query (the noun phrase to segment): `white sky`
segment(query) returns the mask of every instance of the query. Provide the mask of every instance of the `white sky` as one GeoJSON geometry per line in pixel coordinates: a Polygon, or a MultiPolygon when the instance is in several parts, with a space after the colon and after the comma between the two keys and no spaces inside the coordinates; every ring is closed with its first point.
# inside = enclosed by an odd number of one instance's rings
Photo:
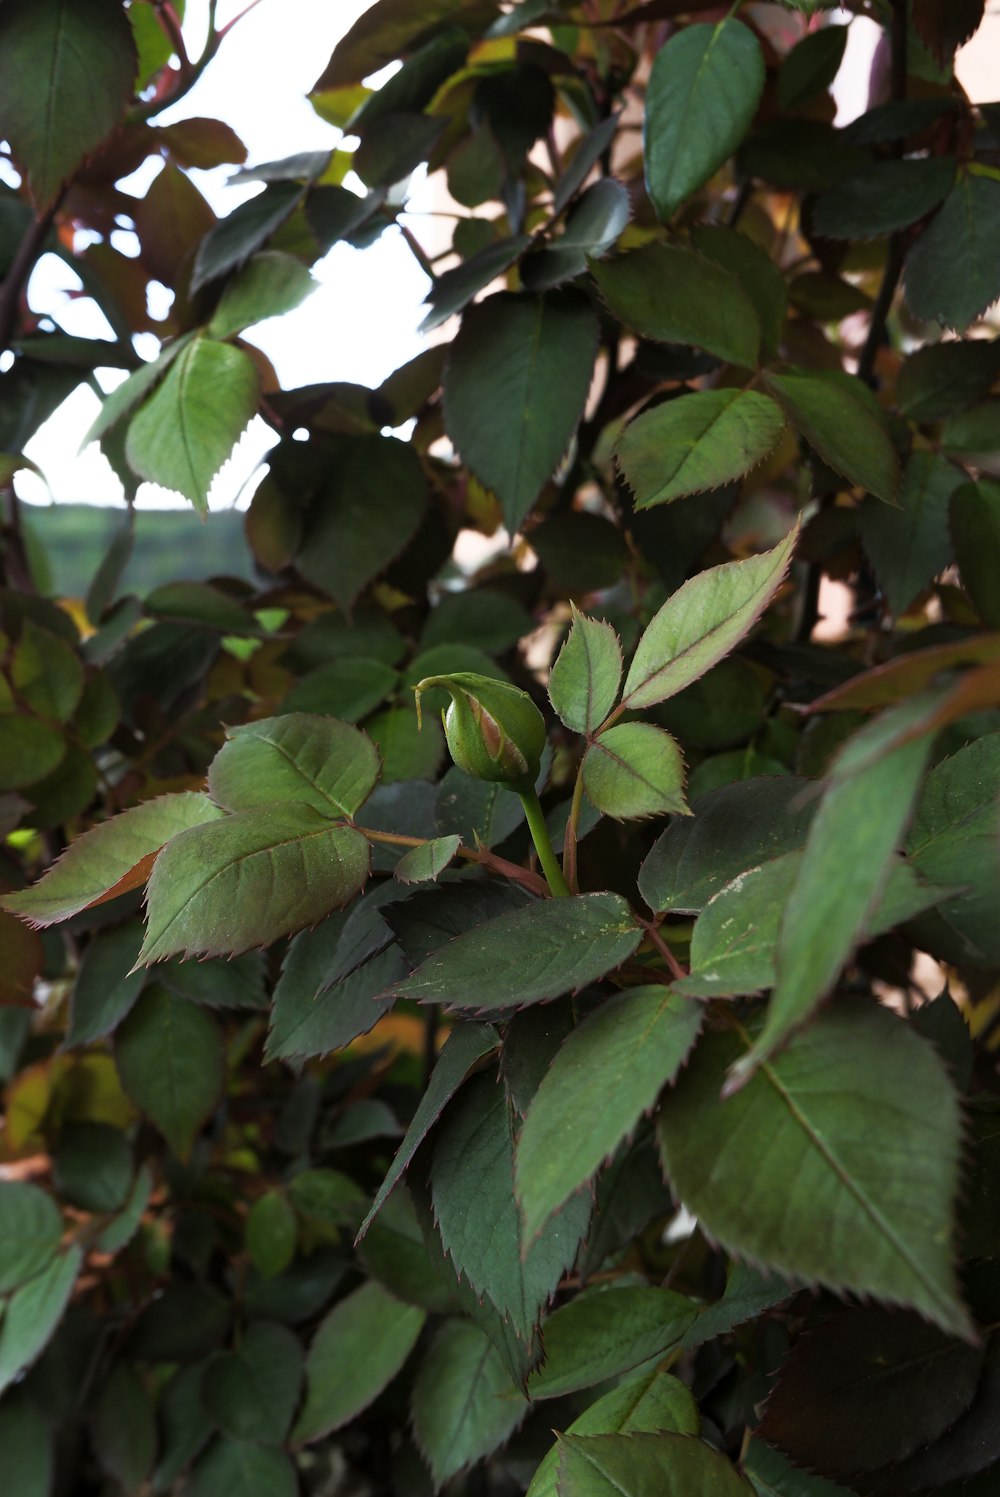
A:
{"type": "MultiPolygon", "coordinates": [[[[201,114],[229,122],[247,145],[249,164],[269,161],[304,150],[334,148],[341,134],[316,116],[306,97],[338,40],[372,0],[264,0],[229,35],[198,85],[175,108],[156,117],[160,124],[201,114]]],[[[390,229],[366,251],[338,245],[313,268],[319,289],[295,312],[256,326],[248,335],[273,361],[283,388],[325,380],[349,380],[373,386],[425,346],[417,332],[428,283],[396,229],[390,229]]],[[[100,407],[94,392],[81,387],[39,431],[25,449],[46,475],[48,486],[29,472],[16,475],[18,494],[31,501],[122,503],[121,486],[94,443],[80,454],[80,443],[100,407]]],[[[68,295],[80,284],[65,262],[46,255],[28,283],[32,310],[50,315],[67,333],[110,338],[111,330],[92,302],[68,295]]],[[[246,504],[263,456],[277,438],[257,417],[216,481],[209,502],[214,509],[231,506],[248,480],[254,480],[239,502],[246,504]]],[[[865,108],[869,62],[880,28],[860,17],[852,24],[847,59],[836,85],[839,123],[850,119],[865,108]]],[[[1000,18],[993,7],[974,43],[960,57],[960,74],[973,99],[991,97],[1000,35],[1000,18]]],[[[226,186],[232,167],[191,174],[218,214],[225,214],[258,188],[226,186]]],[[[191,55],[198,55],[207,25],[207,0],[188,0],[185,33],[191,55]]],[[[150,484],[140,486],[139,507],[186,506],[180,497],[150,484]]],[[[130,183],[137,197],[146,190],[156,170],[149,162],[130,183]]],[[[242,9],[246,0],[220,0],[219,21],[223,24],[242,9]]],[[[420,238],[420,187],[410,201],[411,225],[420,238]]],[[[122,379],[121,371],[104,371],[99,378],[107,390],[122,379]]],[[[128,254],[130,235],[118,235],[117,246],[128,254]]],[[[146,358],[156,353],[152,338],[141,350],[146,358]]]]}

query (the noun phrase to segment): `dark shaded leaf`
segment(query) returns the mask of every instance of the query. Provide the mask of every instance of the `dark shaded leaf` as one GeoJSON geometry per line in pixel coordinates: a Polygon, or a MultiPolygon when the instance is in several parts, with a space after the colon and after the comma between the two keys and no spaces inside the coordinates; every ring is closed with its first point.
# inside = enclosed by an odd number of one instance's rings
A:
{"type": "Polygon", "coordinates": [[[225,1062],[221,1037],[214,1021],[197,1006],[171,993],[168,989],[158,984],[149,986],[116,1034],[115,1058],[122,1085],[139,1110],[155,1124],[178,1156],[185,1157],[219,1097],[223,1086],[225,1062]]]}

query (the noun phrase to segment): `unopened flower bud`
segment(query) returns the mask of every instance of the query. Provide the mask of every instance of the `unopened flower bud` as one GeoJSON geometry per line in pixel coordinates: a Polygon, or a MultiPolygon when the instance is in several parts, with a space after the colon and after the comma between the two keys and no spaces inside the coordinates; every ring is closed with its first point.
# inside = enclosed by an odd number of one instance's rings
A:
{"type": "Polygon", "coordinates": [[[540,771],[541,756],[547,738],[543,716],[525,692],[507,682],[467,672],[423,678],[415,688],[419,719],[421,692],[438,686],[450,693],[453,702],[442,715],[448,746],[455,763],[470,776],[524,790],[531,788],[540,771]]]}

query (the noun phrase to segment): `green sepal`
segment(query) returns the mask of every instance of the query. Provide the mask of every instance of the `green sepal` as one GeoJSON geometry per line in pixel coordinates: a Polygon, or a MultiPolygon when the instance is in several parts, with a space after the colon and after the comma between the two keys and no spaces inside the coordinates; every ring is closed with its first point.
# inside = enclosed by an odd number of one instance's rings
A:
{"type": "Polygon", "coordinates": [[[541,757],[546,741],[546,727],[542,715],[526,693],[512,684],[469,672],[424,677],[414,688],[419,719],[421,693],[434,687],[444,688],[452,696],[452,703],[442,715],[447,743],[455,763],[466,773],[477,779],[530,790],[540,772],[541,757]]]}

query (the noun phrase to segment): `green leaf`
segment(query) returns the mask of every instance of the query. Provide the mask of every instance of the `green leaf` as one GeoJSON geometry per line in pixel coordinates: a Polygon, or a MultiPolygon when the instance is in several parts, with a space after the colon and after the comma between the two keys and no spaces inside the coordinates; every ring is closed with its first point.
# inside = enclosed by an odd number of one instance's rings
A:
{"type": "Polygon", "coordinates": [[[536,1399],[553,1398],[601,1383],[665,1354],[678,1343],[696,1317],[696,1306],[683,1295],[664,1289],[641,1286],[610,1287],[586,1291],[553,1312],[543,1324],[544,1365],[529,1378],[529,1395],[536,1399]]]}
{"type": "Polygon", "coordinates": [[[364,655],[351,658],[334,659],[309,672],[291,690],[284,699],[283,706],[286,712],[317,714],[338,718],[348,723],[354,723],[378,708],[393,691],[398,682],[398,673],[378,660],[364,655]]]}
{"type": "Polygon", "coordinates": [[[752,303],[737,277],[707,258],[678,246],[655,244],[612,259],[593,263],[590,270],[604,299],[612,313],[639,335],[668,343],[680,343],[700,347],[731,363],[750,368],[756,366],[760,344],[760,324],[752,303]]]}
{"type": "Polygon", "coordinates": [[[403,884],[412,884],[436,880],[453,859],[462,841],[458,835],[452,835],[435,839],[413,849],[399,860],[394,870],[394,877],[403,884]]]}
{"type": "MultiPolygon", "coordinates": [[[[570,210],[563,232],[555,242],[560,247],[576,247],[598,256],[607,251],[628,224],[631,213],[629,194],[624,184],[611,177],[604,177],[587,189],[570,210]]],[[[580,271],[586,267],[581,263],[580,271]]]]}
{"type": "Polygon", "coordinates": [[[523,1214],[525,1238],[530,1242],[550,1216],[593,1175],[654,1104],[662,1088],[674,1081],[698,1035],[702,1018],[700,1006],[675,996],[668,988],[652,985],[622,992],[607,1000],[570,1033],[544,1076],[529,1107],[517,1147],[515,1163],[515,1189],[523,1214]]]}
{"type": "Polygon", "coordinates": [[[574,291],[541,297],[499,292],[465,313],[460,331],[451,347],[444,373],[445,428],[462,457],[479,480],[499,497],[508,530],[515,532],[567,450],[584,408],[597,347],[597,321],[589,302],[574,291]]]}
{"type": "Polygon", "coordinates": [[[832,1484],[821,1478],[806,1474],[790,1464],[781,1454],[755,1439],[751,1439],[746,1447],[742,1461],[743,1468],[759,1497],[850,1497],[846,1489],[832,1484]]]}
{"type": "Polygon", "coordinates": [[[75,840],[34,886],[15,895],[3,896],[2,906],[39,927],[59,922],[97,903],[145,883],[154,856],[175,835],[190,828],[219,819],[222,815],[203,792],[183,792],[154,798],[93,827],[75,840]]]}
{"type": "Polygon", "coordinates": [[[84,685],[83,665],[78,656],[66,642],[38,626],[30,618],[25,620],[21,635],[10,659],[10,683],[21,700],[40,716],[64,723],[72,716],[80,701],[84,685]]]}
{"type": "Polygon", "coordinates": [[[944,200],[954,184],[956,164],[953,156],[932,157],[872,162],[859,173],[848,176],[818,198],[813,213],[813,223],[817,233],[832,240],[863,240],[893,233],[924,218],[944,200]]]}
{"type": "Polygon", "coordinates": [[[581,767],[586,794],[593,805],[604,814],[620,820],[627,820],[668,813],[689,814],[684,793],[684,763],[677,741],[664,730],[647,723],[632,722],[611,727],[600,733],[589,746],[581,767]]]}
{"type": "Polygon", "coordinates": [[[8,1301],[0,1325],[0,1393],[10,1386],[24,1369],[33,1363],[48,1343],[65,1311],[83,1260],[83,1249],[75,1244],[53,1259],[46,1268],[15,1291],[8,1301]]]}
{"type": "Polygon", "coordinates": [[[962,472],[940,455],[919,449],[913,451],[904,470],[898,509],[866,497],[861,506],[862,543],[893,613],[899,615],[950,562],[952,548],[948,522],[949,500],[962,480],[962,472]]]}
{"type": "Polygon", "coordinates": [[[834,25],[808,33],[794,46],[781,63],[778,74],[778,100],[783,110],[795,110],[826,92],[834,80],[842,63],[847,42],[847,30],[843,27],[834,25]]]}
{"type": "Polygon", "coordinates": [[[74,1120],[72,1127],[63,1130],[53,1156],[53,1184],[60,1198],[72,1206],[95,1213],[111,1214],[125,1206],[133,1181],[134,1163],[132,1145],[121,1128],[99,1121],[74,1120]]]}
{"type": "Polygon", "coordinates": [[[765,249],[746,234],[723,226],[702,224],[692,227],[691,238],[693,248],[701,255],[719,265],[736,277],[754,306],[761,324],[761,357],[773,358],[777,353],[788,305],[788,293],[785,278],[765,249]]]}
{"type": "Polygon", "coordinates": [[[911,1307],[956,1335],[970,1336],[970,1321],[957,1293],[951,1248],[953,1199],[957,1189],[961,1126],[955,1093],[936,1052],[885,1009],[842,1001],[792,1038],[783,1053],[762,1065],[742,1091],[720,1102],[719,1095],[727,1069],[751,1048],[751,1037],[741,1028],[705,1036],[661,1110],[659,1129],[665,1169],[675,1191],[712,1237],[731,1251],[799,1279],[911,1307]]]}
{"type": "Polygon", "coordinates": [[[245,1226],[245,1244],[252,1263],[263,1278],[271,1278],[283,1272],[294,1258],[297,1239],[297,1220],[285,1194],[279,1190],[270,1190],[255,1200],[247,1214],[245,1226]]]}
{"type": "Polygon", "coordinates": [[[598,893],[536,903],[496,918],[456,938],[393,986],[394,995],[425,1003],[443,1003],[456,1008],[472,1008],[481,1012],[542,1001],[580,988],[604,975],[635,953],[642,936],[626,901],[618,894],[598,893]]]}
{"type": "Polygon", "coordinates": [[[930,943],[926,948],[957,964],[992,967],[1000,963],[1000,934],[996,919],[997,842],[1000,825],[995,791],[1000,779],[1000,734],[992,733],[977,740],[935,766],[928,775],[919,799],[906,849],[919,873],[935,883],[963,887],[965,892],[948,901],[920,922],[921,939],[930,943]]]}
{"type": "Polygon", "coordinates": [[[640,870],[639,891],[653,911],[697,912],[734,877],[804,843],[815,805],[808,796],[811,781],[789,776],[780,778],[762,777],[721,786],[696,802],[692,819],[675,820],[657,841],[640,870]]]}
{"type": "Polygon", "coordinates": [[[498,1352],[481,1330],[467,1321],[449,1318],[439,1327],[422,1360],[412,1389],[411,1410],[414,1435],[437,1489],[462,1470],[492,1453],[508,1439],[528,1412],[527,1403],[514,1386],[498,1352]]]}
{"type": "Polygon", "coordinates": [[[122,1086],[137,1108],[156,1126],[179,1157],[187,1157],[197,1135],[220,1098],[225,1075],[225,1057],[220,1033],[214,1021],[200,1008],[156,983],[147,988],[115,1037],[115,1059],[122,1086]]]}
{"type": "Polygon", "coordinates": [[[2,715],[3,733],[0,739],[0,792],[24,789],[40,782],[58,767],[66,757],[68,745],[64,735],[55,727],[29,717],[12,715],[8,712],[2,715]]]}
{"type": "Polygon", "coordinates": [[[107,1223],[95,1239],[95,1246],[99,1252],[114,1255],[127,1246],[138,1230],[150,1199],[154,1184],[153,1177],[148,1165],[142,1164],[137,1172],[129,1196],[120,1212],[107,1223]]]}
{"type": "Polygon", "coordinates": [[[25,171],[39,211],[51,204],[61,185],[118,125],[132,96],[137,70],[137,55],[128,16],[114,0],[6,0],[0,15],[0,134],[8,140],[15,158],[25,171]]]}
{"type": "MultiPolygon", "coordinates": [[[[680,1434],[697,1435],[700,1431],[700,1417],[697,1405],[689,1390],[678,1378],[657,1370],[629,1380],[605,1394],[588,1407],[568,1428],[567,1433],[573,1435],[669,1431],[680,1434]]],[[[538,1468],[529,1487],[527,1497],[557,1497],[559,1444],[552,1447],[538,1468]]]]}
{"type": "Polygon", "coordinates": [[[96,1401],[91,1423],[93,1444],[101,1469],[127,1494],[139,1493],[151,1473],[156,1453],[157,1431],[152,1402],[145,1386],[133,1365],[123,1360],[115,1364],[96,1401]]]}
{"type": "Polygon", "coordinates": [[[703,571],[679,588],[662,606],[643,633],[625,681],[622,709],[635,710],[664,701],[695,681],[733,649],[752,628],[784,580],[798,534],[797,524],[777,547],[745,561],[728,563],[703,571]]]}
{"type": "Polygon", "coordinates": [[[296,1497],[299,1485],[295,1467],[287,1454],[274,1448],[263,1448],[257,1443],[218,1438],[192,1469],[188,1490],[189,1497],[218,1497],[222,1493],[239,1493],[241,1497],[296,1497]]]}
{"type": "Polygon", "coordinates": [[[238,275],[228,284],[208,325],[209,335],[221,339],[228,338],[259,322],[292,311],[308,298],[316,288],[316,283],[307,269],[290,255],[274,251],[266,251],[253,257],[238,275]]]}
{"type": "Polygon", "coordinates": [[[848,377],[823,373],[766,375],[765,382],[807,442],[834,471],[889,503],[894,503],[899,485],[899,464],[882,415],[862,385],[848,377]]]}
{"type": "Polygon", "coordinates": [[[991,628],[1000,628],[1000,600],[997,595],[996,581],[1000,564],[1000,484],[983,480],[976,484],[964,484],[951,495],[950,510],[950,528],[963,585],[981,618],[991,628]]]}
{"type": "Polygon", "coordinates": [[[226,1009],[267,1009],[270,1001],[265,982],[264,961],[258,953],[247,953],[240,957],[198,962],[187,962],[174,958],[162,965],[156,976],[180,996],[209,1008],[226,1009]]]}
{"type": "Polygon", "coordinates": [[[258,382],[256,369],[249,355],[236,347],[199,336],[185,346],[171,364],[164,377],[130,422],[126,444],[127,463],[141,477],[183,494],[201,514],[208,514],[208,495],[214,479],[258,407],[258,382]]]}
{"type": "Polygon", "coordinates": [[[601,725],[616,701],[622,672],[622,650],[617,634],[611,625],[582,615],[574,609],[571,627],[549,674],[548,693],[553,707],[566,726],[579,733],[589,734],[601,725]]]}
{"type": "Polygon", "coordinates": [[[290,802],[280,806],[238,812],[175,837],[157,859],[147,890],[147,933],[136,965],[148,965],[174,954],[237,955],[251,947],[262,946],[314,923],[346,904],[363,887],[370,869],[370,844],[354,827],[335,824],[308,805],[290,802]]]}
{"type": "MultiPolygon", "coordinates": [[[[421,638],[421,650],[425,651],[438,645],[458,643],[479,649],[489,655],[500,653],[508,649],[533,630],[533,619],[521,603],[506,593],[487,587],[471,587],[465,591],[445,594],[432,610],[424,626],[421,638]]],[[[443,672],[422,672],[426,674],[443,672]]]]}
{"type": "Polygon", "coordinates": [[[392,437],[369,435],[339,439],[327,482],[308,520],[304,541],[295,562],[304,577],[334,599],[344,612],[349,613],[360,592],[388,566],[413,537],[424,515],[427,502],[427,486],[419,457],[412,447],[392,437]],[[370,523],[377,512],[379,525],[370,523]]]}
{"type": "Polygon", "coordinates": [[[206,284],[247,261],[252,254],[261,249],[290,216],[305,195],[303,185],[295,180],[270,184],[257,196],[239,205],[207,233],[198,248],[191,277],[191,290],[196,293],[206,284]]]}
{"type": "Polygon", "coordinates": [[[907,303],[916,317],[939,322],[960,332],[969,327],[1000,295],[1000,270],[994,250],[1000,231],[1000,180],[964,170],[937,214],[925,228],[907,254],[904,287],[907,303]]]}
{"type": "Polygon", "coordinates": [[[476,294],[505,273],[530,246],[531,238],[526,235],[517,235],[491,243],[441,275],[433,282],[425,301],[430,308],[419,328],[420,333],[427,333],[464,308],[476,294]]]}
{"type": "Polygon", "coordinates": [[[2,1180],[0,1184],[0,1219],[3,1223],[3,1233],[0,1239],[0,1292],[9,1291],[43,1270],[55,1254],[62,1235],[62,1221],[59,1211],[51,1197],[38,1187],[27,1182],[2,1180]]]}
{"type": "Polygon", "coordinates": [[[376,1398],[398,1373],[415,1345],[427,1315],[422,1309],[402,1303],[375,1281],[369,1281],[335,1306],[322,1321],[310,1347],[306,1365],[307,1387],[305,1402],[291,1433],[296,1444],[308,1444],[350,1422],[376,1398]]]}
{"type": "Polygon", "coordinates": [[[302,1377],[303,1359],[300,1345],[296,1337],[284,1327],[264,1321],[256,1321],[247,1327],[236,1349],[214,1355],[204,1371],[203,1394],[206,1410],[220,1430],[235,1439],[268,1445],[279,1444],[285,1439],[298,1401],[302,1377]]]}
{"type": "Polygon", "coordinates": [[[964,411],[987,393],[1000,372],[1000,340],[970,339],[932,343],[916,349],[903,363],[897,382],[897,402],[904,415],[916,422],[935,421],[964,411]]]}
{"type": "Polygon", "coordinates": [[[458,1025],[450,1033],[396,1155],[358,1232],[357,1241],[362,1240],[438,1118],[478,1061],[497,1047],[498,1033],[489,1025],[470,1022],[458,1025]]]}
{"type": "Polygon", "coordinates": [[[714,1304],[704,1307],[683,1338],[682,1345],[685,1350],[693,1350],[753,1319],[797,1293],[797,1286],[787,1282],[774,1272],[766,1273],[738,1260],[731,1260],[724,1293],[714,1304]]]}
{"type": "Polygon", "coordinates": [[[485,1294],[524,1345],[531,1348],[539,1316],[566,1271],[572,1266],[590,1219],[591,1203],[584,1193],[574,1199],[531,1241],[523,1231],[512,1189],[515,1141],[513,1112],[504,1091],[492,1074],[482,1073],[468,1082],[446,1113],[435,1138],[431,1171],[431,1186],[434,1214],[441,1241],[456,1270],[480,1299],[485,1294]]]}
{"type": "Polygon", "coordinates": [[[354,816],[374,788],[380,771],[377,751],[365,733],[333,718],[295,712],[226,729],[227,742],[212,762],[207,783],[212,798],[227,811],[235,812],[287,802],[305,803],[326,817],[354,816]]]}
{"type": "MultiPolygon", "coordinates": [[[[384,949],[332,981],[330,967],[341,957],[340,934],[344,928],[342,916],[332,916],[313,930],[302,931],[289,949],[275,993],[265,1058],[269,1059],[321,1055],[349,1044],[355,1038],[370,1031],[382,1016],[391,1009],[394,1000],[380,997],[384,990],[405,971],[405,963],[396,948],[384,949]]],[[[392,934],[387,932],[386,947],[392,934]]]]}
{"type": "Polygon", "coordinates": [[[774,448],[785,426],[785,416],[773,400],[757,391],[727,389],[699,392],[671,400],[640,415],[626,427],[614,451],[620,469],[634,494],[636,508],[640,510],[691,494],[722,486],[748,474],[774,448]]]}
{"type": "Polygon", "coordinates": [[[935,1443],[968,1409],[976,1394],[984,1359],[983,1344],[973,1346],[948,1336],[917,1317],[874,1307],[852,1307],[830,1317],[817,1329],[797,1340],[770,1393],[758,1434],[791,1456],[796,1463],[822,1475],[837,1476],[878,1472],[935,1443]],[[854,1432],[846,1447],[843,1435],[848,1428],[854,1432]]]}
{"type": "Polygon", "coordinates": [[[638,1433],[559,1436],[559,1497],[689,1497],[695,1493],[711,1493],[713,1497],[751,1497],[752,1490],[722,1453],[692,1436],[670,1433],[638,1433]]]}
{"type": "Polygon", "coordinates": [[[4,1473],[8,1497],[49,1497],[53,1489],[54,1467],[54,1444],[45,1414],[25,1396],[14,1393],[8,1395],[0,1406],[0,1468],[4,1473]]]}
{"type": "Polygon", "coordinates": [[[777,980],[764,1025],[748,1057],[740,1063],[740,1079],[775,1050],[792,1031],[804,1022],[834,987],[886,885],[894,855],[904,837],[933,744],[933,735],[914,736],[881,754],[881,746],[916,721],[918,728],[926,703],[919,696],[886,711],[849,740],[832,767],[830,783],[811,824],[800,869],[784,909],[776,957],[777,980]]]}
{"type": "MultiPolygon", "coordinates": [[[[776,980],[775,962],[784,908],[802,873],[803,853],[795,851],[739,875],[708,902],[695,924],[690,949],[691,974],[675,984],[675,991],[691,996],[711,998],[737,996],[772,987],[776,980]]],[[[922,882],[907,861],[892,860],[881,899],[864,924],[863,937],[867,939],[888,930],[940,902],[950,891],[922,882]]]]}
{"type": "Polygon", "coordinates": [[[752,121],[763,90],[765,75],[763,54],[754,33],[732,16],[714,25],[690,24],[677,31],[656,54],[647,87],[644,129],[644,154],[647,191],[660,220],[666,224],[683,201],[707,181],[737,149],[752,121]]]}
{"type": "Polygon", "coordinates": [[[192,332],[186,332],[164,345],[156,359],[139,367],[121,384],[104,396],[100,411],[81,442],[81,449],[104,436],[154,389],[174,360],[191,342],[196,334],[192,332]]]}

